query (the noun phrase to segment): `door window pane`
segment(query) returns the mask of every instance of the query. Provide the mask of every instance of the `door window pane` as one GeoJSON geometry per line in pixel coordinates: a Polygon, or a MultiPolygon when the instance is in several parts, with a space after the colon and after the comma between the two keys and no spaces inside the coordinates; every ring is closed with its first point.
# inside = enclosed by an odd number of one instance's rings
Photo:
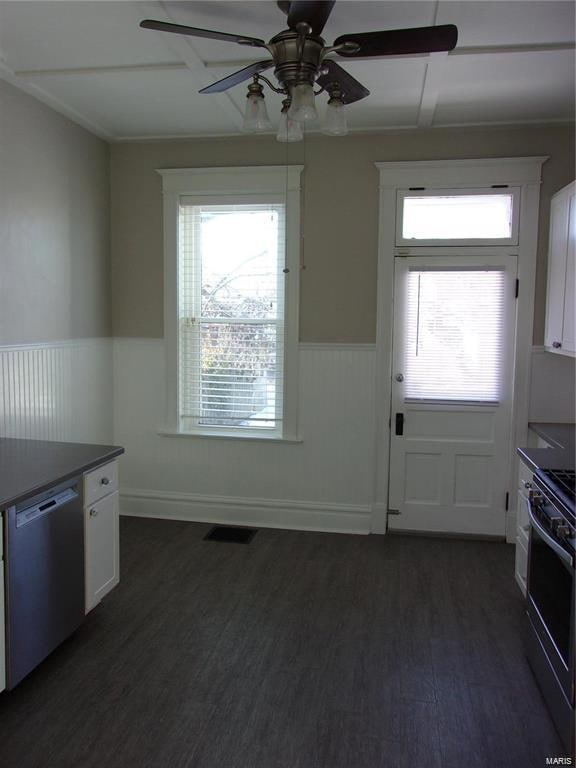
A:
{"type": "Polygon", "coordinates": [[[505,275],[503,271],[457,270],[422,270],[409,271],[404,351],[405,395],[407,399],[451,401],[496,402],[500,400],[504,354],[505,275]]]}

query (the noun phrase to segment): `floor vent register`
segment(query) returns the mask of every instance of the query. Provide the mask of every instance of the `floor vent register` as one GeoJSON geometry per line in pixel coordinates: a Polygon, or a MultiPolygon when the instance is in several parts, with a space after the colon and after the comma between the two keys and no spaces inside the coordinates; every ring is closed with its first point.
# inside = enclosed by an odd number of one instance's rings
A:
{"type": "Polygon", "coordinates": [[[225,526],[215,526],[205,535],[204,540],[211,541],[248,544],[253,538],[257,532],[257,529],[241,527],[225,526]]]}

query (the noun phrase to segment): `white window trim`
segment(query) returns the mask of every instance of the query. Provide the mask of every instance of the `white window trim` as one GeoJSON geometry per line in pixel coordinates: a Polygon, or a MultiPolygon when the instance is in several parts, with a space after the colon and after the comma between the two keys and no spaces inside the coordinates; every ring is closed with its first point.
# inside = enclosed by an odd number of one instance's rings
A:
{"type": "Polygon", "coordinates": [[[487,187],[464,188],[442,187],[403,189],[397,191],[396,220],[396,245],[414,248],[427,247],[467,246],[510,245],[518,245],[519,232],[520,188],[507,185],[502,185],[495,188],[491,186],[487,187]],[[449,196],[482,195],[496,195],[498,194],[507,194],[512,196],[512,209],[511,236],[507,238],[488,238],[476,239],[472,238],[462,239],[457,238],[445,239],[418,239],[402,238],[404,199],[413,196],[432,197],[445,195],[449,196]]]}
{"type": "Polygon", "coordinates": [[[297,431],[298,415],[298,322],[300,255],[300,178],[303,165],[285,166],[260,166],[236,167],[157,169],[162,178],[164,234],[164,323],[166,382],[166,399],[165,424],[158,434],[191,437],[217,437],[231,439],[298,441],[297,431]],[[275,430],[265,433],[261,430],[200,428],[192,432],[181,431],[179,423],[178,360],[178,223],[180,197],[188,195],[198,196],[251,195],[280,195],[286,202],[286,267],[289,271],[286,276],[285,291],[284,386],[284,401],[282,435],[275,430]]]}
{"type": "MultiPolygon", "coordinates": [[[[374,498],[371,527],[372,533],[385,533],[387,528],[389,445],[389,432],[391,384],[393,308],[394,289],[393,284],[394,256],[437,255],[440,249],[428,246],[397,246],[395,238],[397,191],[413,187],[467,189],[505,184],[520,188],[519,228],[518,245],[500,246],[486,246],[495,253],[510,253],[518,256],[518,274],[520,288],[517,305],[514,396],[511,435],[512,449],[510,459],[509,484],[512,505],[507,522],[507,541],[513,541],[514,490],[516,486],[518,459],[515,448],[527,442],[534,308],[534,297],[538,235],[538,216],[542,165],[548,160],[547,156],[528,157],[421,161],[375,162],[380,175],[376,359],[375,399],[376,403],[375,434],[374,498]]],[[[443,246],[442,254],[474,255],[487,252],[485,246],[443,246]]]]}

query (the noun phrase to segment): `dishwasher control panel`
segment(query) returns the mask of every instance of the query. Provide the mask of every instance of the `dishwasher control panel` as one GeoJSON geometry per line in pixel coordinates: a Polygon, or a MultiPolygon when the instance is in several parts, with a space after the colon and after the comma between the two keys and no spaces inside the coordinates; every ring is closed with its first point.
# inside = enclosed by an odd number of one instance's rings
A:
{"type": "Polygon", "coordinates": [[[16,517],[16,527],[18,528],[28,523],[49,512],[54,511],[63,505],[77,498],[79,494],[76,487],[69,487],[64,490],[56,492],[51,496],[43,498],[35,503],[28,505],[22,509],[17,510],[16,517]]]}

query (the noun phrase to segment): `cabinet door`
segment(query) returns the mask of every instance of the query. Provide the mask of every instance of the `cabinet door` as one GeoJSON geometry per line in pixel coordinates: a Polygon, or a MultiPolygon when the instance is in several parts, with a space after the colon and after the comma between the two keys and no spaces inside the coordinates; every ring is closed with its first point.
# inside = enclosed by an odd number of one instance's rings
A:
{"type": "Polygon", "coordinates": [[[518,585],[523,595],[526,596],[527,566],[528,554],[527,549],[521,540],[518,538],[516,543],[515,560],[515,574],[518,585]]]}
{"type": "MultiPolygon", "coordinates": [[[[5,644],[5,633],[4,629],[5,619],[4,588],[4,563],[0,556],[0,691],[4,690],[6,682],[5,673],[5,657],[6,653],[5,644]]],[[[2,516],[0,513],[0,538],[2,534],[1,528],[2,520],[2,516]]]]}
{"type": "Polygon", "coordinates": [[[576,272],[576,194],[572,193],[569,199],[568,232],[568,240],[566,270],[563,326],[562,347],[562,351],[573,354],[576,353],[576,337],[575,294],[576,272]]]}
{"type": "Polygon", "coordinates": [[[118,493],[116,492],[101,499],[97,502],[85,508],[85,545],[86,567],[86,612],[90,611],[119,581],[119,516],[118,493]]]}
{"type": "Polygon", "coordinates": [[[545,340],[545,346],[554,349],[561,349],[563,333],[564,313],[564,298],[565,290],[569,203],[568,196],[561,191],[552,198],[550,214],[550,231],[548,261],[547,304],[545,340]]]}

